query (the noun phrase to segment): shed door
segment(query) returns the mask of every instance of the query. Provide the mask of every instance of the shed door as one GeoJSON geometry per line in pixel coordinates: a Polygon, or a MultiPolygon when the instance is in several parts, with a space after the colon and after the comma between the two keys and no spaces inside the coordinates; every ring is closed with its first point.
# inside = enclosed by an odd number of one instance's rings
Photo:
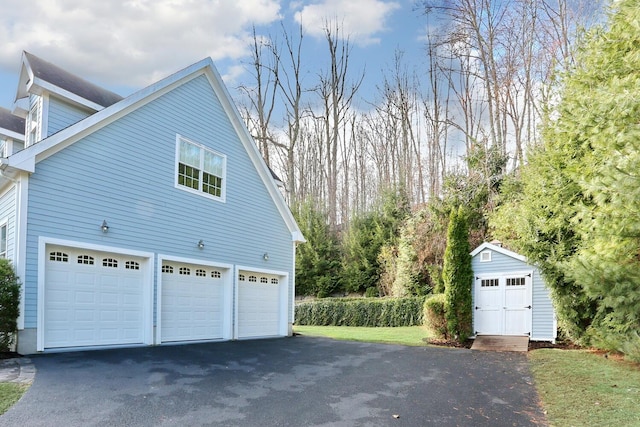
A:
{"type": "Polygon", "coordinates": [[[477,335],[531,335],[531,314],[532,310],[531,301],[531,289],[532,285],[531,274],[508,274],[500,276],[476,278],[475,285],[474,330],[477,335]]]}

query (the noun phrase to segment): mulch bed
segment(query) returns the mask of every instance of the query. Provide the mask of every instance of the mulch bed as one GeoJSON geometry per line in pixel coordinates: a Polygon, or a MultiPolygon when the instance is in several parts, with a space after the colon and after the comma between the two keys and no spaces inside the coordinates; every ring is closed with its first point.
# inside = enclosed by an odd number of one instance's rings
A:
{"type": "Polygon", "coordinates": [[[0,360],[2,360],[16,358],[22,357],[23,356],[16,352],[0,352],[0,360]]]}

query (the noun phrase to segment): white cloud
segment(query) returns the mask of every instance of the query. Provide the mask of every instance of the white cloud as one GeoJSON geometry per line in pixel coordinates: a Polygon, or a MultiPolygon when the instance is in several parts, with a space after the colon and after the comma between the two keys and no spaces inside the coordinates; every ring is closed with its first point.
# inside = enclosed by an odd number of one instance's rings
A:
{"type": "Polygon", "coordinates": [[[323,37],[327,22],[336,22],[347,36],[355,43],[362,46],[380,43],[379,33],[385,31],[385,21],[390,14],[401,6],[395,2],[386,2],[382,0],[325,0],[321,2],[303,6],[295,15],[295,20],[303,25],[309,34],[316,37],[323,37]]]}
{"type": "Polygon", "coordinates": [[[22,50],[26,50],[79,75],[106,85],[143,86],[201,59],[209,56],[216,60],[237,59],[246,55],[251,33],[251,25],[267,25],[280,19],[280,0],[120,0],[98,1],[74,0],[3,0],[0,24],[0,69],[16,72],[22,50]]]}

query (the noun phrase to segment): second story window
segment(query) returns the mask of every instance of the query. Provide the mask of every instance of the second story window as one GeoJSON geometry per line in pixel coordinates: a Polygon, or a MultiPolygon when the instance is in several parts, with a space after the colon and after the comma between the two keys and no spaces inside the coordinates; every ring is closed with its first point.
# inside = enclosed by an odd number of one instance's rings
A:
{"type": "Polygon", "coordinates": [[[192,142],[178,136],[177,141],[177,174],[176,181],[177,187],[208,197],[224,201],[225,195],[225,189],[226,157],[215,152],[199,144],[192,142]]]}
{"type": "Polygon", "coordinates": [[[29,146],[37,142],[41,139],[40,125],[41,119],[40,115],[41,109],[41,99],[42,98],[38,97],[34,99],[33,98],[31,108],[27,117],[26,124],[26,146],[29,146]]]}

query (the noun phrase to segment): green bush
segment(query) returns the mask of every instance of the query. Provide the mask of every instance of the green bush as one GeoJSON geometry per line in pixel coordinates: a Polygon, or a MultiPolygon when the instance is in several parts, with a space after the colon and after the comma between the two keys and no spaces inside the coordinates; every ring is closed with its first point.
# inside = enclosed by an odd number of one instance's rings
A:
{"type": "Polygon", "coordinates": [[[451,212],[447,236],[447,244],[444,256],[444,261],[442,274],[445,287],[445,315],[447,320],[449,337],[463,342],[472,333],[472,303],[471,299],[473,276],[469,244],[469,237],[466,216],[461,205],[458,210],[452,210],[451,212]]]}
{"type": "Polygon", "coordinates": [[[447,338],[447,321],[445,315],[446,298],[444,292],[427,297],[424,303],[423,312],[423,318],[425,327],[429,330],[434,337],[445,339],[447,338]]]}
{"type": "Polygon", "coordinates": [[[378,287],[370,287],[366,289],[365,293],[365,297],[370,298],[380,297],[379,296],[379,292],[377,288],[378,287]]]}
{"type": "Polygon", "coordinates": [[[9,260],[2,258],[0,260],[0,351],[4,352],[10,351],[17,332],[17,319],[19,315],[20,283],[9,260]]]}
{"type": "Polygon", "coordinates": [[[376,327],[394,327],[422,325],[422,309],[425,297],[407,297],[403,298],[331,298],[301,303],[296,306],[295,313],[296,324],[301,325],[326,326],[353,326],[376,327]]]}

